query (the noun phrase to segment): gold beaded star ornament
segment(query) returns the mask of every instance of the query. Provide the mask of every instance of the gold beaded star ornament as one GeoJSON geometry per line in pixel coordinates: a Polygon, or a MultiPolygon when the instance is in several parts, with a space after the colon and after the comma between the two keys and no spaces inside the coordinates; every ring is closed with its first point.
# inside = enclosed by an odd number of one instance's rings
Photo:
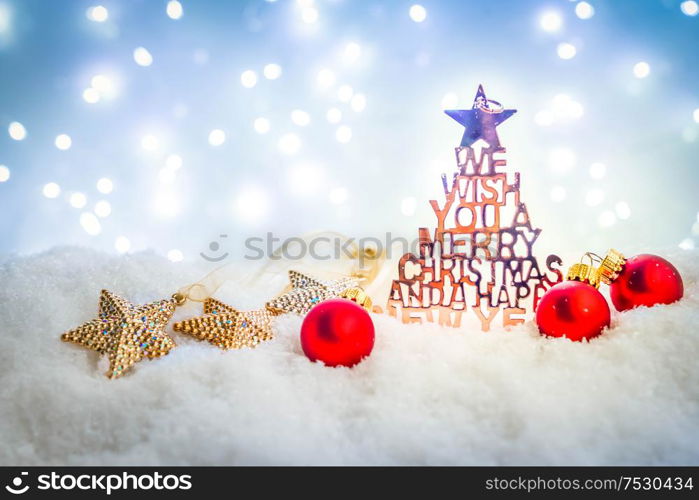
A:
{"type": "Polygon", "coordinates": [[[175,345],[174,340],[164,332],[165,328],[179,302],[176,298],[161,300],[142,305],[135,305],[123,298],[106,290],[101,290],[98,317],[74,329],[64,333],[61,337],[63,341],[75,343],[109,356],[109,370],[106,374],[110,379],[119,377],[140,360],[146,358],[152,359],[167,354],[175,345]]]}
{"type": "Polygon", "coordinates": [[[178,332],[188,334],[200,340],[205,340],[222,349],[235,349],[245,347],[254,347],[261,342],[273,338],[271,324],[274,314],[266,309],[242,312],[214,298],[207,298],[204,302],[204,315],[188,319],[174,324],[173,329],[178,332]]]}
{"type": "Polygon", "coordinates": [[[296,271],[290,270],[288,274],[292,289],[265,304],[267,309],[277,314],[286,313],[306,314],[313,306],[325,300],[338,297],[347,290],[359,288],[359,279],[355,277],[344,277],[338,280],[328,281],[321,281],[296,271]]]}

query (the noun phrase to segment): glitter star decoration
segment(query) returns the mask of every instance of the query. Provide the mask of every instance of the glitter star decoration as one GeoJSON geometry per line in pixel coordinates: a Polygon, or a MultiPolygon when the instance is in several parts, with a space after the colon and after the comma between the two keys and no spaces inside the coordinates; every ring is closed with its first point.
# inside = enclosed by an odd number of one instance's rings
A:
{"type": "Polygon", "coordinates": [[[175,299],[161,300],[142,305],[135,305],[123,298],[106,290],[101,290],[98,317],[74,329],[64,333],[61,337],[63,341],[75,343],[109,357],[109,371],[105,374],[110,378],[117,378],[142,359],[159,357],[167,354],[175,345],[173,339],[165,333],[165,327],[175,311],[175,299]]]}
{"type": "Polygon", "coordinates": [[[174,324],[173,330],[190,335],[199,340],[205,340],[222,349],[235,349],[243,347],[254,347],[261,342],[273,338],[271,324],[274,314],[267,310],[262,310],[241,312],[216,299],[209,298],[204,301],[204,315],[188,319],[174,324]]]}
{"type": "Polygon", "coordinates": [[[358,287],[359,283],[358,279],[351,277],[344,277],[338,280],[328,281],[321,281],[295,271],[289,270],[289,277],[291,284],[291,290],[272,300],[266,304],[266,308],[275,313],[295,313],[301,315],[306,314],[312,307],[321,302],[328,299],[338,297],[345,290],[358,287]]]}
{"type": "Polygon", "coordinates": [[[477,140],[482,139],[492,148],[500,147],[499,139],[497,134],[496,127],[517,112],[513,109],[504,109],[499,102],[487,99],[484,91],[482,85],[479,85],[477,93],[475,97],[472,109],[468,110],[445,110],[445,113],[465,127],[465,129],[460,146],[465,147],[472,146],[477,140]]]}

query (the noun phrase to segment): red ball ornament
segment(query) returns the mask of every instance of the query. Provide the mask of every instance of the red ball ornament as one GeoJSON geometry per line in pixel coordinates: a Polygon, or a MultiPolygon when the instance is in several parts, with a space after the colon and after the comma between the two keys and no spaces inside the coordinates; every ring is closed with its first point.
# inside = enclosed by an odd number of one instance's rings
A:
{"type": "Polygon", "coordinates": [[[320,360],[328,366],[352,366],[358,363],[372,352],[375,335],[374,325],[367,311],[357,304],[347,299],[338,298],[325,301],[312,308],[306,316],[301,327],[301,345],[306,356],[312,361],[320,360]]]}
{"type": "Polygon", "coordinates": [[[683,294],[683,281],[677,269],[669,262],[661,257],[648,254],[642,254],[627,259],[618,275],[610,284],[610,295],[612,302],[617,310],[624,311],[640,306],[652,306],[658,304],[670,304],[682,298],[683,294]]]}
{"type": "Polygon", "coordinates": [[[585,282],[575,281],[564,281],[554,286],[545,293],[538,304],[536,312],[536,321],[541,333],[554,337],[566,337],[575,341],[592,338],[600,334],[605,327],[609,326],[611,314],[607,302],[600,292],[593,286],[585,282]]]}

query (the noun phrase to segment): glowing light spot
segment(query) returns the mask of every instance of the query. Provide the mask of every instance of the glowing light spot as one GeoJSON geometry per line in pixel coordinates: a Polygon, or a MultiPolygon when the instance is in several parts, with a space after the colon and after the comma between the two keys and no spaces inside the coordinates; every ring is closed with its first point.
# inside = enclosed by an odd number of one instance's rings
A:
{"type": "Polygon", "coordinates": [[[299,7],[305,8],[312,7],[314,4],[314,0],[297,0],[296,2],[299,7]]]}
{"type": "Polygon", "coordinates": [[[172,249],[168,251],[167,256],[168,260],[172,262],[179,262],[183,261],[184,257],[183,253],[178,249],[172,249]]]}
{"type": "Polygon", "coordinates": [[[101,230],[101,225],[99,221],[93,213],[85,212],[80,215],[80,223],[84,230],[90,235],[94,236],[100,234],[101,230]]]}
{"type": "Polygon", "coordinates": [[[8,127],[8,132],[10,137],[15,140],[18,141],[24,140],[27,136],[27,132],[24,126],[19,122],[14,121],[10,123],[8,127]]]}
{"type": "Polygon", "coordinates": [[[352,137],[352,132],[351,128],[345,125],[341,125],[343,126],[338,127],[335,135],[338,142],[343,143],[349,143],[352,137]]]}
{"type": "Polygon", "coordinates": [[[59,185],[53,182],[51,182],[44,185],[42,191],[43,195],[47,198],[51,199],[56,198],[60,195],[61,189],[59,185]]]}
{"type": "Polygon", "coordinates": [[[316,78],[317,83],[320,88],[324,89],[328,88],[335,84],[336,78],[334,72],[326,68],[319,71],[316,78]]]}
{"type": "Polygon", "coordinates": [[[352,98],[350,105],[354,112],[362,112],[366,107],[366,102],[367,104],[366,97],[362,94],[355,94],[352,98]]]}
{"type": "Polygon", "coordinates": [[[348,85],[343,85],[338,88],[337,95],[339,100],[343,102],[349,102],[352,97],[354,93],[353,88],[348,85]]]}
{"type": "Polygon", "coordinates": [[[407,197],[402,200],[401,205],[401,213],[406,216],[412,216],[415,214],[416,206],[416,199],[413,197],[407,197]]]}
{"type": "Polygon", "coordinates": [[[647,77],[650,73],[651,69],[649,63],[642,61],[635,64],[633,68],[633,73],[636,78],[642,79],[647,77]]]}
{"type": "Polygon", "coordinates": [[[255,223],[265,218],[269,210],[269,196],[265,190],[257,186],[250,185],[243,188],[236,196],[234,204],[234,211],[237,218],[243,222],[250,223],[255,223]]]}
{"type": "Polygon", "coordinates": [[[82,96],[84,101],[90,104],[98,103],[100,99],[100,92],[96,89],[91,87],[84,90],[82,96]]]}
{"type": "Polygon", "coordinates": [[[0,165],[0,182],[5,182],[9,180],[11,175],[10,170],[7,166],[3,165],[0,165]]]}
{"type": "Polygon", "coordinates": [[[678,245],[679,248],[683,250],[692,250],[695,248],[695,244],[693,240],[690,238],[685,238],[685,239],[681,241],[678,245]]]}
{"type": "Polygon", "coordinates": [[[86,205],[87,201],[86,196],[80,192],[76,192],[71,194],[69,201],[70,205],[75,208],[82,208],[86,205]]]}
{"type": "Polygon", "coordinates": [[[414,22],[419,23],[423,22],[427,16],[427,11],[423,6],[418,4],[413,4],[409,9],[409,16],[414,22]]]}
{"type": "Polygon", "coordinates": [[[587,205],[592,207],[600,205],[604,201],[605,195],[603,191],[599,189],[594,189],[587,192],[585,200],[587,205]]]}
{"type": "Polygon", "coordinates": [[[180,2],[176,0],[170,0],[167,4],[166,8],[166,12],[169,17],[174,20],[177,20],[181,18],[183,14],[183,8],[180,2]]]}
{"type": "Polygon", "coordinates": [[[615,209],[616,215],[619,219],[624,220],[628,219],[631,215],[631,210],[627,202],[621,201],[615,204],[615,209]]]}
{"type": "Polygon", "coordinates": [[[318,191],[321,185],[323,177],[323,171],[317,166],[309,164],[302,164],[290,167],[287,171],[287,184],[291,193],[296,195],[303,196],[309,195],[318,191]]]}
{"type": "Polygon", "coordinates": [[[183,165],[183,161],[182,157],[176,154],[171,154],[167,156],[165,163],[167,169],[175,171],[180,169],[183,165]]]}
{"type": "Polygon", "coordinates": [[[288,155],[292,155],[297,153],[300,149],[302,144],[300,138],[296,134],[292,133],[285,134],[279,139],[278,146],[281,152],[288,155]]]}
{"type": "Polygon", "coordinates": [[[257,83],[258,78],[256,72],[252,70],[245,70],[241,75],[240,79],[242,85],[246,88],[250,88],[254,87],[257,83]]]}
{"type": "Polygon", "coordinates": [[[699,5],[696,1],[692,0],[683,1],[680,5],[682,13],[688,16],[696,16],[699,12],[699,5]]]}
{"type": "Polygon", "coordinates": [[[594,179],[601,179],[605,177],[606,173],[606,165],[602,163],[596,162],[590,165],[589,172],[590,176],[594,179]]]}
{"type": "Polygon", "coordinates": [[[554,113],[549,110],[542,110],[536,113],[534,120],[536,124],[540,126],[549,126],[553,124],[555,118],[554,113]]]}
{"type": "Polygon", "coordinates": [[[340,205],[344,203],[348,200],[349,196],[347,189],[342,187],[331,189],[328,195],[330,203],[337,205],[340,205]]]}
{"type": "Polygon", "coordinates": [[[91,86],[101,94],[112,94],[114,91],[114,85],[110,78],[106,76],[101,74],[97,74],[92,77],[91,82],[91,86]]]}
{"type": "Polygon", "coordinates": [[[220,129],[214,129],[209,132],[208,141],[211,146],[217,147],[222,145],[226,140],[226,135],[224,131],[220,129]]]}
{"type": "Polygon", "coordinates": [[[86,11],[86,16],[90,21],[102,23],[108,20],[109,14],[107,7],[100,5],[89,7],[86,11]]]}
{"type": "Polygon", "coordinates": [[[577,17],[584,20],[589,19],[594,15],[595,11],[593,6],[587,2],[581,1],[576,5],[575,10],[577,17]]]}
{"type": "Polygon", "coordinates": [[[141,140],[141,145],[144,150],[149,151],[154,151],[158,149],[159,145],[159,141],[157,137],[151,134],[149,134],[144,136],[141,140]]]}
{"type": "Polygon", "coordinates": [[[545,13],[540,17],[539,22],[540,26],[544,31],[551,32],[555,32],[559,30],[562,26],[563,20],[559,13],[551,11],[545,13]]]}
{"type": "Polygon", "coordinates": [[[108,201],[102,200],[96,203],[94,209],[94,213],[99,217],[103,218],[107,217],[111,214],[112,208],[111,210],[111,205],[108,201]]]}
{"type": "Polygon", "coordinates": [[[113,182],[108,178],[101,178],[96,182],[96,187],[99,192],[103,194],[110,194],[113,190],[113,182]]]}
{"type": "Polygon", "coordinates": [[[137,47],[133,52],[133,58],[136,63],[140,66],[146,67],[150,66],[153,62],[153,58],[150,52],[146,48],[142,47],[137,47]]]}
{"type": "Polygon", "coordinates": [[[256,132],[260,134],[265,134],[270,131],[271,127],[269,120],[265,118],[260,117],[255,120],[253,125],[256,132]]]}
{"type": "Polygon", "coordinates": [[[130,240],[124,236],[120,236],[116,238],[114,246],[117,252],[121,254],[126,253],[130,250],[131,246],[130,240]]]}
{"type": "Polygon", "coordinates": [[[266,78],[270,80],[275,80],[279,78],[282,74],[282,69],[280,65],[273,63],[265,65],[263,69],[263,73],[266,78]]]}
{"type": "Polygon", "coordinates": [[[329,123],[334,124],[338,123],[341,121],[342,117],[342,111],[337,108],[331,108],[327,111],[326,116],[326,118],[329,123]]]}
{"type": "Polygon", "coordinates": [[[693,111],[693,118],[696,123],[699,123],[699,108],[698,108],[693,111]]]}
{"type": "Polygon", "coordinates": [[[561,186],[554,186],[551,191],[550,194],[551,200],[555,202],[561,202],[565,200],[567,196],[567,192],[565,188],[561,186]]]}
{"type": "Polygon", "coordinates": [[[293,123],[299,126],[306,126],[311,122],[310,116],[308,113],[302,110],[293,110],[291,114],[291,119],[293,123]]]}
{"type": "Polygon", "coordinates": [[[319,16],[318,10],[313,7],[302,8],[301,17],[302,21],[308,24],[314,23],[318,20],[319,16]]]}
{"type": "Polygon", "coordinates": [[[343,59],[346,63],[351,64],[357,61],[361,55],[361,49],[360,45],[354,42],[350,42],[345,45],[343,52],[343,59]]]}
{"type": "Polygon", "coordinates": [[[616,222],[616,217],[613,211],[607,210],[600,214],[598,218],[598,222],[599,226],[604,227],[609,227],[613,226],[616,222]]]}
{"type": "Polygon", "coordinates": [[[66,134],[59,134],[55,139],[55,146],[60,150],[69,150],[72,144],[72,140],[70,136],[66,134]]]}
{"type": "Polygon", "coordinates": [[[576,47],[569,43],[563,43],[558,44],[557,49],[557,53],[560,58],[566,60],[572,59],[576,55],[577,51],[576,47]]]}
{"type": "Polygon", "coordinates": [[[562,174],[567,172],[574,167],[576,161],[575,154],[570,149],[564,148],[556,148],[549,155],[549,161],[552,171],[562,174]]]}
{"type": "Polygon", "coordinates": [[[458,95],[453,92],[447,92],[442,98],[441,103],[441,107],[447,109],[452,109],[458,107],[458,95]]]}

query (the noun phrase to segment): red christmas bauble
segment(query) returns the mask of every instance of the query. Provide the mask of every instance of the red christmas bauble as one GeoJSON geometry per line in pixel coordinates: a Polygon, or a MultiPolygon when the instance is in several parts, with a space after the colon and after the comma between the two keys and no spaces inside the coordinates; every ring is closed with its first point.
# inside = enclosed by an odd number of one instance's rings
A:
{"type": "Polygon", "coordinates": [[[305,317],[301,329],[301,345],[306,356],[312,361],[320,360],[328,366],[352,366],[358,363],[372,352],[375,336],[374,325],[367,311],[357,304],[347,299],[338,298],[325,301],[312,308],[305,317]]]}
{"type": "Polygon", "coordinates": [[[668,261],[658,256],[647,254],[642,254],[627,259],[619,275],[610,285],[610,295],[612,302],[617,310],[624,311],[640,306],[652,306],[658,304],[668,304],[679,300],[683,295],[683,281],[677,269],[668,261]]]}
{"type": "Polygon", "coordinates": [[[605,327],[609,326],[611,314],[607,302],[600,292],[588,283],[576,281],[564,281],[554,286],[543,295],[537,307],[536,314],[536,321],[541,333],[554,337],[566,337],[575,341],[592,338],[600,334],[605,327]]]}

